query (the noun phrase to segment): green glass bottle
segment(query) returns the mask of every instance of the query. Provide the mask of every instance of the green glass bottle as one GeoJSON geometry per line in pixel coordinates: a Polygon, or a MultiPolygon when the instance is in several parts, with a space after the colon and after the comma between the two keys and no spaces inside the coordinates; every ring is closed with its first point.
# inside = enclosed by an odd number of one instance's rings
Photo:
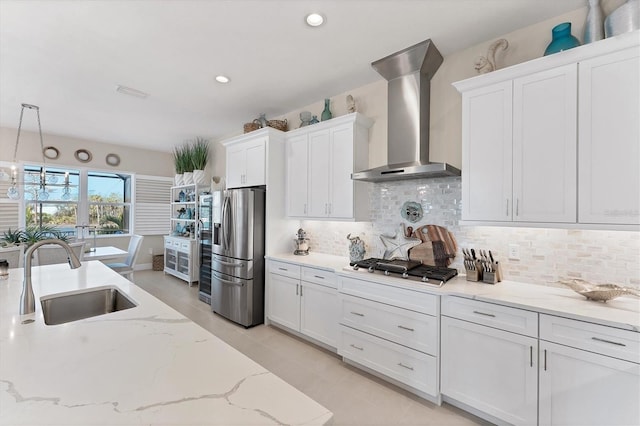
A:
{"type": "Polygon", "coordinates": [[[330,105],[330,99],[325,99],[324,102],[325,104],[324,109],[321,114],[321,121],[325,121],[330,119],[332,118],[332,114],[329,107],[330,105]]]}

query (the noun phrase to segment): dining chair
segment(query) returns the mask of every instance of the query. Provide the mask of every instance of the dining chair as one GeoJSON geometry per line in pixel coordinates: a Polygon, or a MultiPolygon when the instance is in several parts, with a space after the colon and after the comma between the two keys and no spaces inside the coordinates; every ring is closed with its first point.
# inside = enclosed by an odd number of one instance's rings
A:
{"type": "MultiPolygon", "coordinates": [[[[52,244],[48,244],[41,247],[36,250],[37,260],[39,266],[45,265],[65,263],[68,263],[68,256],[65,249],[57,245],[52,244]]],[[[85,242],[78,242],[70,243],[68,244],[81,262],[83,259],[85,242]]]]}
{"type": "Polygon", "coordinates": [[[20,268],[24,266],[24,248],[21,244],[16,246],[0,247],[0,259],[6,259],[9,264],[9,268],[20,268]]]}
{"type": "Polygon", "coordinates": [[[130,240],[127,251],[128,253],[126,258],[123,262],[109,263],[105,264],[112,269],[130,280],[133,280],[134,266],[141,248],[142,244],[143,236],[137,235],[133,235],[130,240]]]}

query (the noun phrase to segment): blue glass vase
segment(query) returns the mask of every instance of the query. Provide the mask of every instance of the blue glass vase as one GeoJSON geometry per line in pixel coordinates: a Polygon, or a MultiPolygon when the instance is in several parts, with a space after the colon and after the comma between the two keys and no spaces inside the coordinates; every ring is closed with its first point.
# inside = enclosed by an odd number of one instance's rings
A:
{"type": "Polygon", "coordinates": [[[552,30],[552,40],[545,50],[544,55],[545,56],[565,50],[580,46],[580,41],[571,34],[571,22],[566,22],[555,26],[552,30]]]}

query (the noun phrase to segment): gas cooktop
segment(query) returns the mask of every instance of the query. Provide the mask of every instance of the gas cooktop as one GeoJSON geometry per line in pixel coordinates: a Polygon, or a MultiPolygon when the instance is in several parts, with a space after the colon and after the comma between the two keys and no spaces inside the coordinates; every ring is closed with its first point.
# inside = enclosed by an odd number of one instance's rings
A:
{"type": "Polygon", "coordinates": [[[455,276],[459,273],[456,269],[444,267],[425,265],[418,261],[398,259],[389,259],[369,258],[363,260],[350,263],[354,270],[365,269],[371,273],[380,272],[388,276],[393,274],[406,279],[409,278],[417,279],[426,283],[433,283],[441,285],[455,276]]]}

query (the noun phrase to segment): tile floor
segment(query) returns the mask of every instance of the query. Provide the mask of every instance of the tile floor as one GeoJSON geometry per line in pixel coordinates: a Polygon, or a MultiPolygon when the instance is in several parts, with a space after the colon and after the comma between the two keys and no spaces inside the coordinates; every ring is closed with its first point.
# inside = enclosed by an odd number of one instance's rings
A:
{"type": "Polygon", "coordinates": [[[302,340],[275,327],[261,325],[248,329],[234,324],[211,312],[209,306],[197,299],[197,286],[190,287],[183,281],[160,272],[146,270],[136,272],[134,279],[136,284],[257,362],[326,407],[334,413],[333,425],[471,425],[487,423],[478,418],[447,404],[439,407],[344,363],[337,355],[302,340]]]}

